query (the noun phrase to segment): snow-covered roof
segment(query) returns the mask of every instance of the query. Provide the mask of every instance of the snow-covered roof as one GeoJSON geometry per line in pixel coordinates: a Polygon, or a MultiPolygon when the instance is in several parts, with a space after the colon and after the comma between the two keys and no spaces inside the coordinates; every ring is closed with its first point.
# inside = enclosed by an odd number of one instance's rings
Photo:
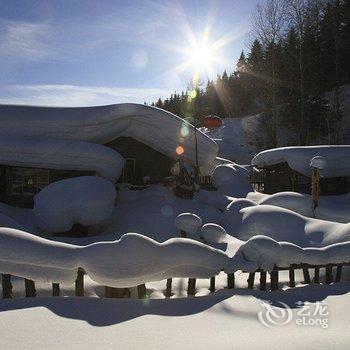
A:
{"type": "MultiPolygon", "coordinates": [[[[183,159],[195,166],[195,130],[193,126],[175,115],[161,109],[141,104],[126,103],[105,106],[89,107],[50,107],[15,105],[0,105],[0,135],[55,138],[86,141],[102,144],[106,143],[121,136],[131,137],[143,143],[172,158],[177,158],[176,149],[180,144],[184,149],[183,159]]],[[[206,165],[214,160],[218,152],[218,145],[211,139],[201,132],[197,130],[198,154],[199,165],[206,165]]]]}
{"type": "Polygon", "coordinates": [[[286,147],[271,149],[258,153],[252,160],[251,165],[262,168],[268,166],[286,162],[288,163],[289,167],[306,176],[311,176],[312,172],[312,168],[310,165],[311,160],[316,156],[323,157],[325,160],[324,168],[320,170],[320,174],[324,177],[335,177],[350,176],[350,145],[326,145],[322,146],[308,146],[286,147]]]}

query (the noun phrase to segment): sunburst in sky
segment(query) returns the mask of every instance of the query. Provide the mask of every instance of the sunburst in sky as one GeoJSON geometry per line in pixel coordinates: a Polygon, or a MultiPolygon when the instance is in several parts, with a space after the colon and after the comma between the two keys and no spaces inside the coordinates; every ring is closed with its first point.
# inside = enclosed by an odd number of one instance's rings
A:
{"type": "Polygon", "coordinates": [[[211,28],[208,24],[201,33],[196,36],[190,27],[186,24],[184,34],[185,43],[183,47],[176,47],[175,51],[179,52],[183,55],[183,60],[175,69],[176,73],[180,74],[188,70],[192,71],[192,84],[197,85],[200,80],[212,79],[216,73],[218,66],[227,66],[229,62],[224,53],[223,54],[225,47],[236,39],[241,36],[241,32],[236,31],[228,33],[224,36],[217,38],[214,37],[215,33],[211,29],[211,28]]]}

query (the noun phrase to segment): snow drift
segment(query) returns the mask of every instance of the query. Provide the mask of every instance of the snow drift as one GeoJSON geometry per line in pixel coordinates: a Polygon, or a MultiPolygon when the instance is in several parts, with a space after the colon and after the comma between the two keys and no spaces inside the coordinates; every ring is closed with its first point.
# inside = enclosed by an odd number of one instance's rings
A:
{"type": "Polygon", "coordinates": [[[67,179],[55,182],[47,186],[34,197],[34,210],[37,223],[41,229],[54,232],[64,232],[70,230],[75,222],[86,226],[99,224],[109,219],[114,209],[114,205],[116,197],[116,193],[114,185],[109,181],[98,177],[88,176],[67,179]]]}
{"type": "Polygon", "coordinates": [[[249,206],[241,209],[239,205],[231,205],[223,214],[223,226],[230,235],[242,240],[246,241],[256,235],[264,235],[272,238],[278,241],[287,241],[298,245],[304,247],[310,246],[321,247],[331,244],[350,240],[350,224],[346,224],[327,221],[306,217],[286,209],[269,205],[261,205],[249,206]]]}
{"type": "Polygon", "coordinates": [[[253,271],[260,268],[266,271],[271,271],[275,265],[279,267],[288,267],[292,264],[297,264],[324,265],[334,263],[345,263],[350,261],[350,242],[337,243],[321,248],[317,248],[311,247],[303,248],[297,245],[287,242],[279,242],[263,235],[259,235],[253,237],[240,247],[231,263],[236,266],[237,270],[253,271]]]}
{"type": "MultiPolygon", "coordinates": [[[[328,220],[337,222],[346,223],[350,223],[350,209],[349,205],[350,201],[350,194],[344,194],[346,195],[319,196],[318,205],[315,210],[315,218],[324,220],[328,220]]],[[[268,195],[264,198],[258,201],[258,205],[273,205],[291,210],[304,216],[313,217],[312,202],[311,195],[286,191],[268,195]]]]}
{"type": "MultiPolygon", "coordinates": [[[[93,107],[50,107],[7,105],[0,105],[0,135],[3,136],[56,138],[85,141],[104,144],[122,136],[131,137],[172,158],[178,158],[176,151],[177,146],[182,145],[185,151],[183,156],[184,160],[193,165],[196,165],[196,144],[194,127],[189,123],[169,112],[153,107],[140,104],[127,103],[113,105],[93,107]]],[[[211,163],[217,155],[218,147],[216,143],[201,132],[197,130],[198,160],[200,166],[211,163]]]]}

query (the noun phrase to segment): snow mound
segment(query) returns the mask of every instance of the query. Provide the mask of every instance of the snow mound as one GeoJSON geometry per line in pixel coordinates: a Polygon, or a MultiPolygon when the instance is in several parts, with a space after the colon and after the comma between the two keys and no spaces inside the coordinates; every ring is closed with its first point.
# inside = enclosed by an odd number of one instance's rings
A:
{"type": "Polygon", "coordinates": [[[224,242],[225,239],[227,234],[224,228],[219,225],[211,223],[208,223],[202,226],[200,234],[203,239],[207,242],[212,243],[219,243],[224,242]]]}
{"type": "Polygon", "coordinates": [[[25,229],[21,224],[10,217],[0,212],[0,227],[5,227],[17,229],[21,230],[25,230],[25,229]]]}
{"type": "Polygon", "coordinates": [[[175,224],[176,228],[180,231],[184,231],[187,233],[191,234],[195,234],[201,226],[202,224],[202,220],[198,215],[191,213],[182,213],[177,216],[175,220],[175,224]]]}
{"type": "MultiPolygon", "coordinates": [[[[324,220],[328,220],[337,222],[346,223],[350,222],[350,210],[349,206],[350,200],[350,194],[344,194],[346,195],[322,196],[319,197],[318,205],[315,210],[315,218],[324,220]]],[[[312,200],[310,195],[286,191],[288,192],[281,192],[269,195],[259,201],[258,204],[263,205],[273,205],[291,210],[305,216],[313,217],[312,204],[312,200]]]]}
{"type": "Polygon", "coordinates": [[[249,171],[245,167],[235,164],[227,164],[225,165],[220,165],[215,168],[213,175],[213,184],[219,192],[228,196],[240,198],[241,197],[245,197],[252,189],[249,183],[249,171]]]}
{"type": "Polygon", "coordinates": [[[125,161],[119,153],[107,147],[100,145],[87,142],[72,140],[37,137],[27,137],[1,136],[0,141],[0,164],[16,166],[37,167],[42,168],[72,170],[81,170],[94,171],[99,175],[114,182],[118,179],[122,171],[125,161]]]}
{"type": "Polygon", "coordinates": [[[229,211],[225,212],[224,221],[223,226],[229,234],[241,240],[246,241],[254,236],[263,235],[270,237],[277,241],[287,241],[303,247],[311,246],[320,247],[331,244],[350,240],[350,224],[344,224],[305,217],[290,210],[270,205],[258,205],[241,209],[237,212],[229,211]]]}
{"type": "Polygon", "coordinates": [[[326,145],[324,146],[308,146],[286,147],[272,149],[261,152],[254,157],[251,162],[252,166],[262,167],[287,162],[290,168],[306,176],[312,176],[312,169],[310,166],[310,161],[317,156],[320,164],[320,156],[326,161],[322,161],[322,167],[320,171],[321,176],[328,178],[329,177],[335,177],[350,176],[350,145],[326,145]]]}
{"type": "Polygon", "coordinates": [[[284,192],[279,192],[269,196],[259,201],[259,205],[272,205],[288,209],[305,216],[311,217],[313,216],[312,203],[311,196],[305,194],[289,191],[284,192]]]}
{"type": "Polygon", "coordinates": [[[113,212],[116,192],[113,184],[107,180],[98,177],[88,176],[62,180],[51,184],[46,187],[34,197],[34,210],[36,219],[39,226],[44,230],[56,232],[64,232],[70,230],[75,223],[79,223],[86,226],[98,224],[107,220],[113,212]]]}
{"type": "Polygon", "coordinates": [[[210,191],[201,189],[199,192],[195,193],[194,197],[193,199],[198,202],[211,205],[218,209],[222,211],[224,211],[234,198],[225,195],[217,191],[210,191]]]}
{"type": "Polygon", "coordinates": [[[51,107],[8,105],[0,105],[0,121],[1,125],[0,136],[60,138],[59,139],[86,141],[96,143],[105,144],[121,136],[133,138],[141,142],[173,159],[178,159],[176,149],[179,145],[179,138],[183,139],[181,145],[185,151],[183,155],[184,160],[193,165],[196,165],[196,149],[198,149],[198,161],[200,166],[211,163],[217,155],[218,147],[216,143],[200,131],[196,131],[192,125],[173,114],[157,108],[141,104],[125,103],[112,105],[93,107],[51,107]],[[182,137],[183,129],[187,137],[182,137]]]}

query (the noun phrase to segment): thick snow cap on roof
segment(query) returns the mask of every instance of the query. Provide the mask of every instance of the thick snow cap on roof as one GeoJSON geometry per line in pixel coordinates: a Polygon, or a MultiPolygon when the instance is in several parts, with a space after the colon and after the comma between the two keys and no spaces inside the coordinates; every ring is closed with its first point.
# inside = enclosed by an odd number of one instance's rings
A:
{"type": "MultiPolygon", "coordinates": [[[[51,107],[8,105],[0,105],[0,135],[19,136],[35,136],[87,141],[104,144],[121,136],[131,137],[143,143],[172,158],[177,158],[176,149],[180,144],[184,149],[183,159],[193,165],[197,164],[195,152],[196,147],[195,128],[190,124],[173,114],[157,108],[140,104],[126,103],[113,105],[92,107],[51,107]]],[[[218,145],[212,140],[197,129],[198,161],[200,166],[208,164],[214,160],[218,152],[218,145]]]]}
{"type": "Polygon", "coordinates": [[[68,140],[33,137],[16,137],[2,136],[0,139],[0,164],[54,169],[81,170],[96,171],[97,174],[112,181],[116,181],[119,177],[123,168],[125,161],[119,153],[105,146],[92,143],[72,140],[68,140]]]}
{"type": "Polygon", "coordinates": [[[306,176],[311,176],[312,172],[312,168],[310,165],[310,161],[315,157],[323,157],[325,160],[323,169],[320,169],[320,174],[324,177],[335,177],[350,176],[350,145],[326,145],[324,146],[309,146],[285,147],[272,149],[261,152],[254,157],[251,162],[253,166],[262,167],[287,162],[290,168],[306,176]]]}

